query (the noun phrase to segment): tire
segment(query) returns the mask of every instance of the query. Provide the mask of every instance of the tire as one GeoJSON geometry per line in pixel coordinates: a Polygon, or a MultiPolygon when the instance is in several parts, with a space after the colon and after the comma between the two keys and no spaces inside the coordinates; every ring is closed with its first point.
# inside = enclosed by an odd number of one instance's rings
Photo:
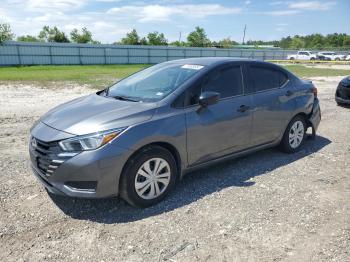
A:
{"type": "Polygon", "coordinates": [[[313,57],[309,59],[312,61],[314,61],[316,59],[313,57]]]}
{"type": "Polygon", "coordinates": [[[131,158],[127,163],[121,176],[120,189],[120,194],[122,198],[135,207],[148,207],[159,203],[174,187],[178,174],[176,162],[172,154],[166,149],[160,146],[150,146],[143,149],[131,158]],[[156,172],[157,166],[161,168],[156,172]]]}
{"type": "Polygon", "coordinates": [[[294,60],[296,58],[292,57],[291,56],[290,60],[294,60]]]}
{"type": "Polygon", "coordinates": [[[335,58],[335,61],[340,61],[340,58],[335,58]]]}
{"type": "Polygon", "coordinates": [[[286,153],[294,153],[300,150],[304,142],[306,135],[307,126],[305,120],[302,116],[295,116],[290,122],[287,127],[285,131],[282,139],[280,145],[281,150],[286,153]],[[294,137],[294,139],[290,139],[290,137],[294,137]]]}

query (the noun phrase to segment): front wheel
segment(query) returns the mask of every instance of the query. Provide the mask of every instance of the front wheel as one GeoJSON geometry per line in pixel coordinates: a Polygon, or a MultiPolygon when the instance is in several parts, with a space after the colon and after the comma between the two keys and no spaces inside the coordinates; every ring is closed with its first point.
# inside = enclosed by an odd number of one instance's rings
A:
{"type": "Polygon", "coordinates": [[[129,160],[123,172],[121,179],[120,193],[122,197],[130,204],[137,207],[147,207],[155,204],[161,201],[168,193],[174,187],[177,175],[177,167],[173,155],[166,149],[159,146],[151,146],[143,149],[129,160]]]}
{"type": "Polygon", "coordinates": [[[289,153],[293,153],[298,151],[301,147],[304,141],[307,128],[304,118],[301,116],[295,116],[291,121],[287,127],[284,134],[280,144],[280,147],[284,152],[289,153]]]}

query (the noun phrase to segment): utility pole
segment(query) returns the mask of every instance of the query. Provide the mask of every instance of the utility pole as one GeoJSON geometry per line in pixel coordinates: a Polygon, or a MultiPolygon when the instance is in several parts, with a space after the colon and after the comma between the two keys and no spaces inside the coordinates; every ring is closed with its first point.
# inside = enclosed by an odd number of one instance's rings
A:
{"type": "Polygon", "coordinates": [[[243,39],[242,43],[244,46],[245,42],[246,28],[246,25],[245,23],[243,35],[243,39]]]}
{"type": "Polygon", "coordinates": [[[181,42],[182,32],[180,30],[179,35],[179,42],[181,42]]]}

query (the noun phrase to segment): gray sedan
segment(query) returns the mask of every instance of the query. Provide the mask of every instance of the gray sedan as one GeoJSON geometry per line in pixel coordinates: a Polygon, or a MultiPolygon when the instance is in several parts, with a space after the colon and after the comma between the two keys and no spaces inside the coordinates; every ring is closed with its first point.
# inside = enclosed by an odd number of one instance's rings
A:
{"type": "Polygon", "coordinates": [[[106,89],[61,105],[49,111],[32,127],[29,148],[32,166],[35,175],[49,192],[74,197],[100,198],[119,195],[134,206],[145,207],[158,203],[166,196],[184,174],[192,170],[269,147],[279,146],[284,152],[293,153],[301,149],[308,127],[314,137],[321,118],[317,90],[311,82],[302,80],[283,68],[273,64],[245,59],[219,58],[195,58],[167,62],[155,65],[129,76],[106,89]]]}

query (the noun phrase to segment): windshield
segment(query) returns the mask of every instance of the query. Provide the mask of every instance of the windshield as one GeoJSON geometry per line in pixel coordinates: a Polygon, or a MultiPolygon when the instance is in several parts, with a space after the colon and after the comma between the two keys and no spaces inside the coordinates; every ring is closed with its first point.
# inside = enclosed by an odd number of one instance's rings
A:
{"type": "Polygon", "coordinates": [[[159,64],[148,68],[132,75],[118,82],[109,88],[107,92],[107,96],[122,99],[134,101],[153,102],[159,101],[177,89],[178,87],[203,68],[203,65],[175,64],[170,63],[168,64],[159,64]]]}

